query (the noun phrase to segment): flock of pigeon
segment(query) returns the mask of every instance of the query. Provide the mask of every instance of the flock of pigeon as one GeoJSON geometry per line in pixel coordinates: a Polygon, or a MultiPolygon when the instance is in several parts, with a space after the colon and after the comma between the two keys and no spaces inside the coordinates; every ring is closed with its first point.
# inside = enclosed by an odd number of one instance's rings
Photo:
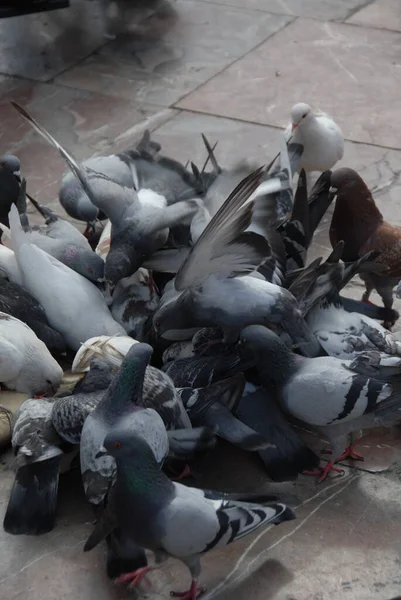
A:
{"type": "Polygon", "coordinates": [[[56,524],[59,475],[78,459],[86,498],[95,507],[96,525],[83,550],[88,551],[105,539],[107,546],[107,572],[110,577],[133,586],[161,561],[172,556],[182,561],[192,574],[190,590],[177,594],[184,600],[194,600],[203,589],[198,585],[201,554],[230,543],[269,523],[278,524],[296,517],[277,497],[195,489],[177,481],[189,473],[192,459],[214,450],[217,437],[259,456],[268,478],[274,481],[295,480],[300,473],[315,474],[321,482],[344,458],[363,459],[354,448],[362,429],[396,425],[401,419],[401,344],[389,330],[399,316],[393,308],[393,290],[401,278],[401,229],[385,222],[361,176],[348,167],[329,171],[343,157],[344,141],[340,128],[326,115],[314,115],[307,104],[297,104],[292,111],[292,123],[282,137],[280,151],[267,167],[242,162],[229,170],[221,167],[208,140],[203,136],[208,158],[202,170],[192,163],[189,167],[161,154],[161,147],[146,132],[136,147],[116,155],[93,158],[79,164],[23,107],[12,105],[63,156],[71,172],[62,181],[59,198],[67,214],[87,224],[85,234],[27,194],[17,157],[5,156],[0,160],[0,223],[3,243],[0,247],[0,384],[29,396],[14,416],[12,443],[15,455],[16,474],[3,524],[8,533],[37,535],[50,531],[56,524]],[[332,254],[309,264],[306,257],[316,229],[333,200],[335,204],[330,231],[332,254]],[[297,425],[321,434],[331,443],[332,455],[325,465],[299,436],[297,425]],[[342,296],[342,290],[357,273],[365,280],[366,292],[361,302],[342,296]],[[29,200],[45,219],[40,228],[31,227],[26,209],[29,200]],[[383,297],[382,308],[367,301],[373,288],[383,297]],[[307,182],[311,171],[322,172],[310,191],[307,182]],[[154,552],[155,563],[149,564],[145,549],[154,552]],[[299,176],[294,190],[293,175],[299,176]]]}

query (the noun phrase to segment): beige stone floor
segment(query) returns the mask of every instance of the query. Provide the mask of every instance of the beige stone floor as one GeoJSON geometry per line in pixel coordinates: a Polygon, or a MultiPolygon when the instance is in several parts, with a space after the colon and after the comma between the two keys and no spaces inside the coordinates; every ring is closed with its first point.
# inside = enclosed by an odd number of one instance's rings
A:
{"type": "MultiPolygon", "coordinates": [[[[61,211],[54,199],[65,166],[57,153],[39,139],[11,108],[10,98],[27,107],[78,159],[122,149],[134,144],[145,128],[150,128],[165,152],[183,160],[203,161],[205,155],[200,136],[201,131],[218,144],[217,157],[225,166],[244,156],[266,163],[276,151],[280,127],[286,124],[292,104],[302,100],[334,115],[347,139],[343,163],[357,169],[373,189],[381,210],[392,223],[401,224],[401,133],[400,104],[401,76],[401,0],[179,0],[161,3],[156,0],[125,3],[116,40],[104,40],[96,1],[72,0],[70,9],[0,21],[0,152],[14,152],[20,157],[29,192],[61,211]]],[[[257,534],[204,558],[203,582],[208,586],[207,598],[235,600],[389,600],[401,594],[401,573],[400,430],[366,436],[360,444],[366,459],[362,469],[346,468],[345,477],[318,484],[303,475],[296,483],[270,484],[257,460],[226,445],[194,468],[196,485],[234,490],[272,490],[285,493],[297,512],[297,520],[257,534]]],[[[82,495],[78,473],[72,472],[61,479],[59,520],[53,532],[39,538],[13,537],[0,530],[0,598],[6,600],[107,600],[127,598],[133,595],[107,581],[102,547],[84,556],[82,549],[93,516],[82,495]]],[[[152,590],[144,590],[149,598],[166,598],[185,570],[173,563],[154,575],[152,590]]],[[[7,453],[1,457],[0,513],[5,509],[13,478],[7,453]]],[[[328,215],[317,232],[312,255],[328,254],[328,215]]],[[[357,298],[362,287],[356,280],[348,292],[357,298]]]]}

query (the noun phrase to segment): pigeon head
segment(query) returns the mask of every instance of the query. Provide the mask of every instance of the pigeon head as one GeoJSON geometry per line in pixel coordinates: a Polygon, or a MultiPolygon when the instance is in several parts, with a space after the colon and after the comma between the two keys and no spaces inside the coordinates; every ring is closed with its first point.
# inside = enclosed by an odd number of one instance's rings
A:
{"type": "Polygon", "coordinates": [[[91,250],[90,249],[86,250],[76,246],[69,246],[66,250],[63,259],[64,264],[87,279],[95,283],[104,280],[104,262],[101,257],[91,250]]]}
{"type": "Polygon", "coordinates": [[[24,380],[26,383],[26,391],[33,396],[39,396],[43,395],[51,397],[56,393],[60,385],[64,373],[58,363],[54,360],[50,361],[44,361],[38,366],[37,361],[33,361],[26,364],[24,371],[20,376],[20,380],[24,380]]]}
{"type": "Polygon", "coordinates": [[[165,304],[159,308],[153,317],[153,326],[157,334],[165,338],[174,340],[187,339],[187,336],[183,333],[184,337],[180,336],[177,330],[186,330],[189,328],[198,328],[194,318],[195,317],[191,317],[189,306],[185,300],[187,299],[190,293],[183,292],[180,297],[165,304]]]}
{"type": "MultiPolygon", "coordinates": [[[[104,275],[106,280],[110,285],[115,286],[120,280],[133,274],[137,270],[136,266],[136,262],[132,260],[133,256],[133,250],[131,247],[130,252],[130,256],[120,249],[111,249],[106,257],[104,275]]],[[[140,265],[138,261],[138,269],[140,265]]]]}
{"type": "Polygon", "coordinates": [[[338,194],[343,194],[348,192],[352,194],[358,194],[369,191],[365,183],[356,171],[350,168],[343,167],[334,171],[331,176],[331,183],[330,192],[338,194]]]}
{"type": "Polygon", "coordinates": [[[294,368],[295,360],[290,348],[272,331],[263,326],[257,325],[252,325],[243,329],[240,336],[240,343],[249,349],[254,357],[256,366],[263,379],[267,378],[273,383],[277,385],[282,385],[287,381],[294,368]]]}
{"type": "Polygon", "coordinates": [[[314,117],[311,107],[307,104],[303,103],[299,103],[294,105],[291,112],[292,128],[292,132],[297,127],[303,127],[307,123],[311,121],[314,117]]]}
{"type": "Polygon", "coordinates": [[[61,204],[65,209],[67,213],[74,218],[89,223],[93,222],[99,217],[99,211],[90,200],[84,191],[79,181],[71,176],[63,183],[59,191],[59,199],[61,204]]]}
{"type": "Polygon", "coordinates": [[[117,461],[126,458],[141,457],[141,462],[146,459],[157,465],[154,455],[149,445],[141,436],[137,434],[130,428],[114,428],[106,437],[103,443],[103,448],[99,451],[98,456],[106,454],[106,453],[114,457],[117,461]]]}
{"type": "Polygon", "coordinates": [[[12,173],[18,177],[19,177],[20,171],[20,161],[17,156],[9,155],[4,155],[0,157],[0,167],[9,169],[12,173]]]}

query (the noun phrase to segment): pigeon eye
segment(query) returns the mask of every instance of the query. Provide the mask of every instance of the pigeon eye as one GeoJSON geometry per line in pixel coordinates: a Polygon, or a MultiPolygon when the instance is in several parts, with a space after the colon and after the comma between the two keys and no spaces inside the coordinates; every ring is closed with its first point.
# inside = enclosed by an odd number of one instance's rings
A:
{"type": "Polygon", "coordinates": [[[117,440],[114,444],[115,448],[119,448],[121,447],[121,443],[118,441],[117,440]]]}
{"type": "Polygon", "coordinates": [[[91,269],[89,266],[88,271],[89,273],[93,273],[92,267],[91,269]]]}
{"type": "Polygon", "coordinates": [[[46,383],[49,383],[47,384],[52,385],[52,382],[48,379],[46,379],[46,383]]]}
{"type": "Polygon", "coordinates": [[[306,113],[302,115],[302,118],[305,118],[307,115],[307,113],[306,113]]]}
{"type": "Polygon", "coordinates": [[[349,182],[350,181],[346,179],[344,182],[344,183],[346,186],[349,182]]]}

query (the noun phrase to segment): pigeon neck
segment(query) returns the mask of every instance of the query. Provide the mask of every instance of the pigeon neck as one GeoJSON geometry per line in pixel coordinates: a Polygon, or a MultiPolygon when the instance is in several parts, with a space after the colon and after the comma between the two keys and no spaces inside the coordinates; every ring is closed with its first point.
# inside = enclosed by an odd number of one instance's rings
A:
{"type": "Polygon", "coordinates": [[[369,190],[366,188],[362,190],[360,189],[352,196],[344,193],[337,196],[335,207],[330,228],[330,238],[333,245],[337,244],[341,240],[345,242],[344,252],[342,258],[345,261],[352,261],[358,259],[360,247],[369,239],[383,219],[382,215],[377,207],[369,190]]]}
{"type": "Polygon", "coordinates": [[[174,485],[161,470],[153,457],[148,458],[139,453],[121,461],[117,460],[117,486],[123,493],[128,492],[131,500],[136,500],[135,505],[142,500],[149,508],[154,507],[155,504],[164,503],[174,494],[174,485]]]}
{"type": "Polygon", "coordinates": [[[295,357],[289,348],[286,347],[284,343],[280,341],[268,357],[263,352],[257,362],[258,370],[265,379],[266,377],[266,372],[269,383],[269,388],[279,388],[285,385],[292,375],[296,370],[296,364],[295,357]]]}
{"type": "Polygon", "coordinates": [[[136,362],[126,362],[124,361],[119,371],[114,377],[103,402],[107,405],[108,413],[120,415],[125,409],[130,410],[137,405],[142,395],[144,371],[136,362]]]}

